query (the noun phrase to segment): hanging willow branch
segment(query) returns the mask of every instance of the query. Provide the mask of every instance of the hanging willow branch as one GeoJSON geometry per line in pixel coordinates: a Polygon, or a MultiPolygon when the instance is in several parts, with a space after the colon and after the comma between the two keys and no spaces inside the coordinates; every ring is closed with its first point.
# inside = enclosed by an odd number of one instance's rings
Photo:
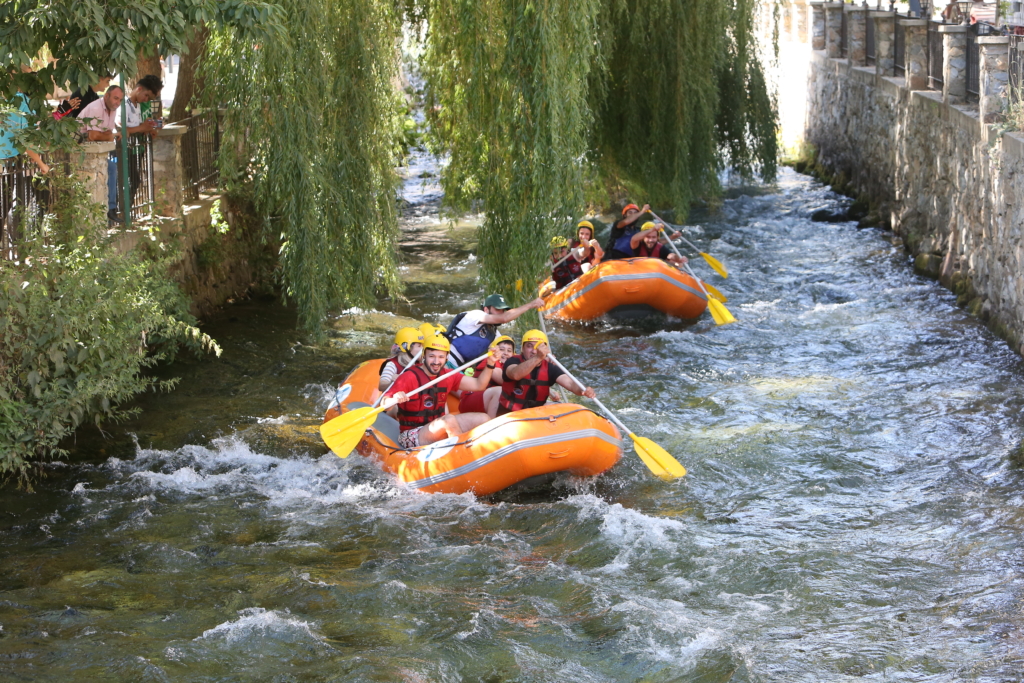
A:
{"type": "Polygon", "coordinates": [[[448,205],[462,211],[479,202],[487,213],[477,247],[486,288],[520,302],[535,296],[535,283],[546,255],[548,239],[557,232],[565,232],[582,205],[583,170],[592,115],[587,101],[588,79],[597,48],[596,33],[600,0],[435,0],[425,4],[428,29],[424,68],[433,133],[451,158],[442,175],[448,205]],[[527,285],[517,293],[515,283],[521,278],[527,285]]]}
{"type": "Polygon", "coordinates": [[[400,291],[395,259],[397,224],[395,201],[399,147],[399,97],[394,84],[397,79],[399,23],[389,0],[282,0],[284,31],[257,44],[225,31],[212,34],[201,70],[207,86],[202,97],[208,105],[226,107],[225,131],[234,136],[222,146],[222,173],[241,182],[251,182],[257,208],[267,219],[270,232],[281,240],[281,263],[287,296],[297,304],[302,327],[317,335],[328,312],[352,305],[372,305],[380,293],[392,295],[400,291]]]}

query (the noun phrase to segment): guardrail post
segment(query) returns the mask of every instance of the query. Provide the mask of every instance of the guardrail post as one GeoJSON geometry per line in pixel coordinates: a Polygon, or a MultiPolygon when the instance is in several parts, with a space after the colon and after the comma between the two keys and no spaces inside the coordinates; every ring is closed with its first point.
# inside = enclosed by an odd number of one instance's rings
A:
{"type": "Polygon", "coordinates": [[[70,153],[70,164],[74,174],[82,179],[92,201],[102,205],[104,217],[108,209],[108,157],[115,147],[115,142],[85,142],[80,145],[79,150],[70,153]]]}
{"type": "Polygon", "coordinates": [[[979,114],[983,123],[994,123],[1003,120],[1003,114],[1008,104],[1008,90],[1009,76],[1008,69],[1010,36],[979,36],[980,60],[979,114]]]}
{"type": "Polygon", "coordinates": [[[876,72],[877,76],[890,77],[894,76],[895,32],[894,13],[885,11],[870,11],[867,20],[875,22],[874,30],[875,40],[875,56],[876,72]]]}
{"type": "Polygon", "coordinates": [[[804,0],[797,0],[795,7],[795,14],[794,18],[795,28],[795,38],[796,42],[805,43],[808,41],[808,30],[809,8],[804,0]]]}
{"type": "Polygon", "coordinates": [[[156,214],[167,217],[178,217],[182,216],[184,170],[181,149],[182,136],[189,128],[184,125],[169,125],[161,128],[153,142],[154,207],[156,214]]]}
{"type": "Polygon", "coordinates": [[[904,27],[906,32],[905,53],[906,62],[905,71],[906,86],[911,90],[926,90],[928,86],[927,22],[923,19],[901,19],[899,24],[904,27]]]}
{"type": "Polygon", "coordinates": [[[939,33],[943,35],[943,101],[947,104],[960,104],[966,100],[966,76],[967,68],[966,48],[968,27],[964,25],[943,25],[938,28],[939,33]]]}
{"type": "Polygon", "coordinates": [[[825,2],[822,0],[810,0],[809,5],[811,32],[811,44],[812,50],[825,50],[826,41],[825,22],[825,2]]]}
{"type": "Polygon", "coordinates": [[[855,5],[845,5],[844,10],[847,14],[847,54],[850,66],[866,66],[866,19],[868,11],[866,7],[855,5]]]}
{"type": "Polygon", "coordinates": [[[831,58],[839,58],[841,55],[841,28],[844,3],[840,2],[829,2],[824,4],[825,12],[825,47],[826,55],[831,58]]]}

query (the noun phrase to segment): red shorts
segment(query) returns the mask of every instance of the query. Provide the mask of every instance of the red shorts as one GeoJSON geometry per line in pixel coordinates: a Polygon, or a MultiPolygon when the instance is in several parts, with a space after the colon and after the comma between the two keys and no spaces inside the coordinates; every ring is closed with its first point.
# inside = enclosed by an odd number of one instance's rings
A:
{"type": "Polygon", "coordinates": [[[473,412],[485,412],[484,397],[484,392],[479,391],[475,392],[465,392],[461,397],[459,404],[459,412],[463,414],[473,412]]]}

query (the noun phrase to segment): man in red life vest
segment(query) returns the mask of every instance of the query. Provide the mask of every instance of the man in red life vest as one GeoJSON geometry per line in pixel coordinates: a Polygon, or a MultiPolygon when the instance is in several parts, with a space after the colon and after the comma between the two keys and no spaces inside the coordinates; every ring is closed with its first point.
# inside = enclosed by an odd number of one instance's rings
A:
{"type": "MultiPolygon", "coordinates": [[[[659,237],[664,230],[663,224],[648,221],[644,223],[640,231],[631,238],[631,245],[638,257],[660,258],[678,267],[687,263],[688,259],[676,255],[667,245],[660,243],[659,237]]],[[[681,236],[682,232],[676,231],[667,239],[674,240],[681,236]]]]}
{"type": "Polygon", "coordinates": [[[547,400],[552,385],[557,384],[573,393],[593,399],[596,395],[592,388],[588,387],[581,392],[576,384],[556,366],[546,360],[549,350],[547,336],[539,330],[530,330],[523,336],[520,355],[513,356],[503,363],[503,380],[496,412],[498,416],[516,411],[543,405],[547,400]]]}
{"type": "Polygon", "coordinates": [[[386,393],[381,405],[389,409],[397,406],[396,415],[400,427],[399,444],[402,448],[412,449],[467,432],[491,418],[486,413],[446,414],[447,395],[453,390],[481,391],[488,386],[498,350],[492,350],[492,357],[478,376],[470,378],[458,373],[431,387],[410,397],[408,393],[438,377],[443,371],[450,349],[450,342],[443,336],[435,335],[424,340],[424,352],[422,364],[416,364],[398,378],[393,387],[386,393]]]}
{"type": "Polygon", "coordinates": [[[552,268],[552,278],[556,289],[561,289],[580,277],[584,272],[581,262],[575,253],[569,249],[569,242],[565,237],[555,236],[550,241],[552,268]]]}
{"type": "MultiPolygon", "coordinates": [[[[501,335],[492,342],[490,349],[498,349],[499,357],[491,374],[489,387],[484,391],[462,392],[459,404],[459,413],[476,412],[492,412],[485,409],[485,397],[490,393],[500,393],[500,387],[503,381],[502,372],[502,363],[515,354],[515,341],[507,335],[501,335]]],[[[486,363],[492,362],[490,357],[476,366],[465,371],[466,375],[472,377],[477,375],[483,370],[486,363]]],[[[497,398],[495,394],[495,403],[497,398]]]]}

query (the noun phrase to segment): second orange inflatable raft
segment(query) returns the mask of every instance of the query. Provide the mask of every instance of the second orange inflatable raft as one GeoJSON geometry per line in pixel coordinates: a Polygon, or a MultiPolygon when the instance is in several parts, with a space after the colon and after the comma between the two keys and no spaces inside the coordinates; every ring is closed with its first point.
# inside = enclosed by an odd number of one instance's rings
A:
{"type": "MultiPolygon", "coordinates": [[[[550,403],[540,407],[515,412],[492,420],[462,435],[408,451],[397,446],[398,422],[382,412],[356,448],[360,454],[377,459],[386,471],[393,474],[412,488],[427,492],[491,494],[528,479],[565,471],[578,476],[593,476],[606,471],[616,464],[622,454],[621,435],[613,424],[584,407],[574,404],[550,403]]],[[[372,404],[380,394],[377,387],[382,359],[363,362],[344,380],[325,415],[325,422],[349,410],[372,404]]]]}
{"type": "Polygon", "coordinates": [[[649,258],[632,258],[600,262],[598,266],[563,288],[545,297],[545,317],[584,321],[592,320],[617,309],[649,307],[657,311],[683,319],[695,319],[707,309],[707,297],[694,279],[661,259],[649,258]]]}

